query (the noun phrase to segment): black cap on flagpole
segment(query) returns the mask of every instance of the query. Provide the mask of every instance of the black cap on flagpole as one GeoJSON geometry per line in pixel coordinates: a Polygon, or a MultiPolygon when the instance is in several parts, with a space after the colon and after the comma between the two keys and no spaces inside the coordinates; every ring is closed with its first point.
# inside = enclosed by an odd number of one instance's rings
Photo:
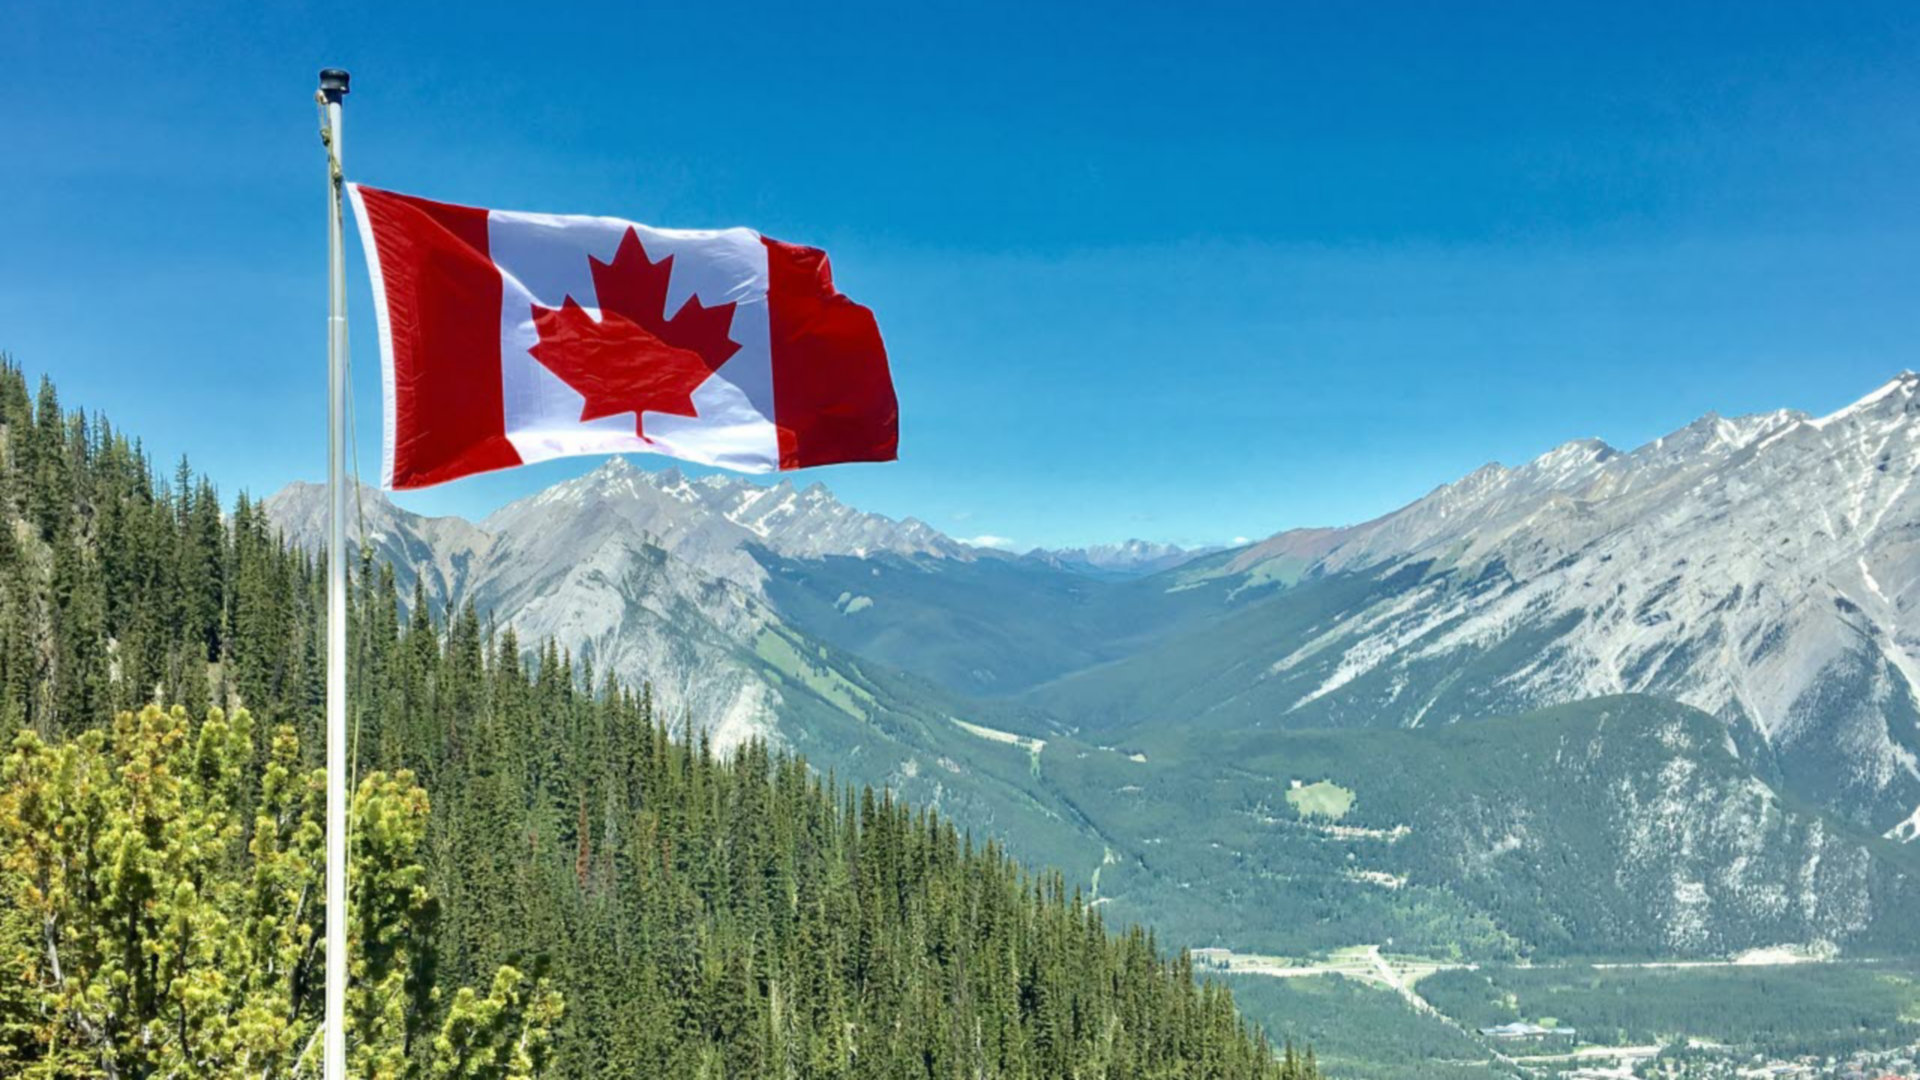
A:
{"type": "Polygon", "coordinates": [[[338,102],[349,92],[350,75],[345,69],[329,68],[319,72],[320,90],[329,102],[338,102]]]}

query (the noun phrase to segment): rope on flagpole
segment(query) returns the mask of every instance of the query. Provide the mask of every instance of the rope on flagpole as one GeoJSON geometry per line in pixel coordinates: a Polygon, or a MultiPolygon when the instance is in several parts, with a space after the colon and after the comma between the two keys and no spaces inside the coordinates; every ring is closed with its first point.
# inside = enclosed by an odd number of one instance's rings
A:
{"type": "MultiPolygon", "coordinates": [[[[355,499],[361,563],[364,568],[370,565],[371,550],[365,516],[363,487],[358,457],[357,425],[352,375],[351,355],[349,349],[345,361],[347,424],[347,442],[350,460],[350,472],[355,499]]],[[[357,791],[359,755],[364,708],[354,708],[348,747],[349,771],[349,792],[357,791]]],[[[351,853],[354,834],[354,820],[350,813],[347,823],[348,849],[351,853]]]]}
{"type": "Polygon", "coordinates": [[[342,165],[334,144],[333,135],[329,119],[327,89],[316,90],[315,99],[319,114],[319,138],[327,153],[329,166],[330,182],[337,185],[343,182],[344,175],[342,165]]]}

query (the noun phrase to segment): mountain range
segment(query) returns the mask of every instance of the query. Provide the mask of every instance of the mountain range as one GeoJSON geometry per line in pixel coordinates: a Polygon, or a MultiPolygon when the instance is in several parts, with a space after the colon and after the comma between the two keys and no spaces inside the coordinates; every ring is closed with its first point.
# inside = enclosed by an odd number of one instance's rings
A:
{"type": "Polygon", "coordinates": [[[1223,550],[1223,544],[1188,548],[1174,544],[1137,539],[1073,548],[1049,549],[1038,548],[1028,551],[1027,557],[1046,561],[1058,566],[1088,574],[1124,577],[1151,574],[1174,568],[1216,551],[1223,550]]]}
{"type": "MultiPolygon", "coordinates": [[[[594,671],[650,683],[667,714],[729,746],[756,735],[791,745],[844,777],[890,785],[1067,872],[1096,901],[1181,941],[1294,954],[1377,941],[1472,958],[1554,955],[1711,956],[1780,943],[1897,951],[1920,910],[1920,809],[1920,550],[1920,378],[1907,374],[1834,415],[1709,416],[1633,451],[1575,440],[1517,467],[1489,465],[1373,522],[1284,532],[1231,550],[1191,551],[1144,543],[1012,555],[843,505],[824,489],[642,470],[621,459],[473,522],[408,514],[373,491],[362,492],[367,540],[435,608],[471,604],[530,643],[553,637],[594,671]]],[[[298,543],[320,542],[324,490],[295,484],[267,501],[268,515],[298,543]]]]}
{"type": "Polygon", "coordinates": [[[1137,722],[1175,708],[1190,726],[1236,728],[1436,725],[1632,691],[1693,705],[1718,717],[1766,777],[1863,827],[1912,839],[1920,816],[1920,491],[1920,378],[1906,373],[1853,405],[1820,419],[1789,411],[1728,419],[1712,415],[1627,453],[1595,440],[1572,441],[1516,469],[1491,464],[1377,520],[1347,528],[1294,530],[1183,570],[1177,587],[1218,580],[1275,594],[1262,603],[1123,662],[1134,670],[1071,673],[1041,698],[1089,723],[1137,722]]]}

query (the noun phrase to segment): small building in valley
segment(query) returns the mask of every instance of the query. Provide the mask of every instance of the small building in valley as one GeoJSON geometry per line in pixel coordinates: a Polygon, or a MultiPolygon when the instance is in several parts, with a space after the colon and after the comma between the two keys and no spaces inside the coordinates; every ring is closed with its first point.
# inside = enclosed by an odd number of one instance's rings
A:
{"type": "Polygon", "coordinates": [[[1206,947],[1190,950],[1191,961],[1196,968],[1223,971],[1230,967],[1233,954],[1230,948],[1206,947]]]}
{"type": "Polygon", "coordinates": [[[1504,1042],[1541,1043],[1563,1043],[1570,1044],[1575,1040],[1576,1029],[1569,1027],[1550,1027],[1524,1022],[1514,1022],[1491,1027],[1482,1028],[1478,1031],[1483,1037],[1504,1042]]]}

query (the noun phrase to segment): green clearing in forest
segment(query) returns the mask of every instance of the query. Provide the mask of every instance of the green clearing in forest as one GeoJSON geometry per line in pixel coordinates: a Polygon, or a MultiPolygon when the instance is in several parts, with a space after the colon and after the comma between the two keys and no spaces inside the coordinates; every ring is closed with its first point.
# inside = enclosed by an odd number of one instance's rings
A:
{"type": "Polygon", "coordinates": [[[1354,802],[1355,796],[1353,791],[1335,784],[1328,780],[1323,780],[1314,783],[1292,788],[1286,792],[1286,799],[1301,817],[1316,817],[1331,821],[1338,821],[1349,811],[1354,802]]]}
{"type": "Polygon", "coordinates": [[[771,630],[763,630],[755,640],[755,653],[764,661],[785,675],[810,689],[851,717],[864,721],[875,704],[871,694],[864,688],[850,681],[832,668],[802,655],[785,636],[771,630]]]}

